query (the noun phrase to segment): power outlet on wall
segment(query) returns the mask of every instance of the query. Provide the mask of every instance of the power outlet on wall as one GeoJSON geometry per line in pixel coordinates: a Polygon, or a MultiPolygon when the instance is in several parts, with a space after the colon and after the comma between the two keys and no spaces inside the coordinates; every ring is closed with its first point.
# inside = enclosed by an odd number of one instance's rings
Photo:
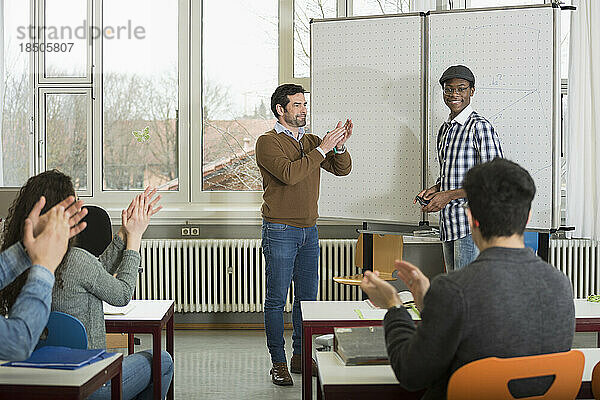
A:
{"type": "Polygon", "coordinates": [[[194,236],[196,237],[200,235],[200,228],[197,226],[183,226],[185,227],[181,227],[181,236],[194,236]]]}

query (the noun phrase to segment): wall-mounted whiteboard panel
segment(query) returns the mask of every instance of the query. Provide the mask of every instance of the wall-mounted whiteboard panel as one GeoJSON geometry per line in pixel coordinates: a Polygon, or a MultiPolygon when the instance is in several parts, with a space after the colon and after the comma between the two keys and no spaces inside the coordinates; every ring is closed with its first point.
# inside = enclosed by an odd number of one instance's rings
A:
{"type": "MultiPolygon", "coordinates": [[[[528,227],[532,229],[548,229],[552,228],[553,186],[557,176],[553,172],[553,90],[555,86],[554,76],[553,7],[462,12],[432,13],[429,17],[429,92],[427,176],[426,186],[433,185],[439,173],[439,163],[436,150],[436,138],[439,127],[448,117],[449,111],[443,101],[441,86],[438,81],[444,70],[451,65],[462,64],[471,68],[476,78],[475,92],[471,102],[475,110],[491,122],[499,136],[505,157],[518,163],[528,170],[535,181],[537,191],[532,208],[533,212],[532,220],[528,227]]],[[[434,217],[430,216],[430,221],[435,223],[434,217]]]]}
{"type": "Polygon", "coordinates": [[[412,203],[422,184],[422,52],[422,18],[416,14],[395,17],[314,21],[311,25],[311,93],[312,131],[321,137],[338,122],[350,117],[354,123],[354,132],[347,145],[353,159],[353,169],[348,177],[336,177],[326,172],[322,173],[319,212],[321,216],[416,224],[422,219],[420,209],[412,203]]]}

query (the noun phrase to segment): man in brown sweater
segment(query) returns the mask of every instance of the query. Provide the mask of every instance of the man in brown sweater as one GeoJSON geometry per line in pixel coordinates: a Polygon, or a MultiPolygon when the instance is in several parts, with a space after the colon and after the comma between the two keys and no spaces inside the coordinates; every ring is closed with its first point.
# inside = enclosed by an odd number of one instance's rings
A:
{"type": "Polygon", "coordinates": [[[321,168],[339,176],[348,175],[351,170],[351,158],[344,145],[352,133],[352,121],[340,122],[322,138],[304,132],[307,110],[303,87],[292,84],[284,84],[277,88],[271,97],[271,108],[278,121],[272,130],[260,136],[256,143],[256,159],[263,179],[262,234],[262,247],[266,262],[266,296],[264,308],[267,343],[273,365],[271,372],[273,383],[277,385],[292,385],[293,381],[288,371],[285,350],[283,312],[289,287],[294,281],[294,296],[292,316],[293,326],[293,356],[291,360],[291,372],[301,373],[301,346],[302,340],[300,300],[316,300],[318,281],[319,244],[316,223],[318,215],[318,202],[321,168]]]}

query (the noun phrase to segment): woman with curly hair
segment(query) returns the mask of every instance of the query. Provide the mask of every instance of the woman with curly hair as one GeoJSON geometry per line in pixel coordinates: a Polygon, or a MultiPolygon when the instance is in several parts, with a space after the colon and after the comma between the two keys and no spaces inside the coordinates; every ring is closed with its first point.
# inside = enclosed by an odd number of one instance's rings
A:
{"type": "MultiPolygon", "coordinates": [[[[124,306],[129,302],[135,289],[138,267],[141,261],[139,250],[142,236],[148,226],[150,217],[160,210],[163,206],[156,206],[161,197],[156,195],[156,189],[148,188],[134,198],[127,209],[121,212],[121,227],[106,250],[97,258],[85,250],[76,247],[76,243],[70,242],[69,248],[55,272],[56,282],[52,295],[52,310],[64,312],[78,318],[84,325],[87,331],[89,348],[106,348],[106,334],[102,301],[117,306],[124,306]]],[[[66,196],[75,194],[71,178],[58,171],[54,170],[42,173],[30,179],[22,189],[12,206],[13,216],[7,223],[6,232],[10,232],[13,224],[24,224],[17,216],[27,215],[33,199],[45,196],[50,206],[66,196]]],[[[153,389],[152,374],[152,351],[146,350],[126,356],[123,360],[123,399],[139,399],[152,398],[153,389]]],[[[166,351],[162,351],[161,356],[162,387],[161,392],[165,398],[173,376],[173,362],[171,357],[166,351]]],[[[0,293],[0,305],[4,307],[10,304],[20,287],[14,287],[12,290],[0,293]]],[[[106,384],[88,398],[93,399],[110,399],[110,384],[106,384]]],[[[14,237],[5,237],[5,246],[10,244],[14,237]]],[[[91,226],[87,229],[95,229],[91,226]]]]}

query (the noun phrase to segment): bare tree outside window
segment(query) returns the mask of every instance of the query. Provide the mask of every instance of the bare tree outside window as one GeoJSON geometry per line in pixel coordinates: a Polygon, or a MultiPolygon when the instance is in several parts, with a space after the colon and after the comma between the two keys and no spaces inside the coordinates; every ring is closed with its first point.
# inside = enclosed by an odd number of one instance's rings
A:
{"type": "Polygon", "coordinates": [[[179,190],[179,88],[178,73],[179,25],[177,0],[150,0],[104,0],[104,26],[124,26],[131,23],[144,29],[143,39],[125,36],[120,39],[103,39],[103,190],[139,190],[148,185],[158,186],[165,185],[164,190],[179,190]]]}
{"type": "Polygon", "coordinates": [[[31,157],[30,120],[32,113],[31,107],[32,101],[32,91],[29,72],[29,54],[20,51],[17,36],[17,26],[29,24],[29,1],[7,1],[0,5],[2,9],[0,13],[0,36],[2,40],[0,52],[0,159],[1,165],[0,186],[19,187],[26,181],[30,174],[31,167],[30,163],[31,157]]]}
{"type": "Polygon", "coordinates": [[[58,169],[72,178],[75,190],[86,190],[88,186],[87,165],[88,167],[87,150],[88,125],[89,111],[88,106],[89,96],[85,94],[45,94],[45,103],[46,165],[47,169],[58,169]]]}
{"type": "Polygon", "coordinates": [[[205,2],[203,12],[203,107],[202,186],[204,191],[256,191],[262,189],[262,181],[255,160],[254,148],[257,137],[272,129],[276,120],[270,109],[270,96],[277,85],[277,2],[266,0],[248,2],[240,0],[223,0],[218,2],[205,2]],[[222,22],[226,20],[234,29],[225,29],[222,22]]]}
{"type": "Polygon", "coordinates": [[[305,77],[309,77],[310,73],[310,20],[313,18],[329,18],[336,17],[336,0],[294,0],[294,77],[298,78],[305,77]]]}

